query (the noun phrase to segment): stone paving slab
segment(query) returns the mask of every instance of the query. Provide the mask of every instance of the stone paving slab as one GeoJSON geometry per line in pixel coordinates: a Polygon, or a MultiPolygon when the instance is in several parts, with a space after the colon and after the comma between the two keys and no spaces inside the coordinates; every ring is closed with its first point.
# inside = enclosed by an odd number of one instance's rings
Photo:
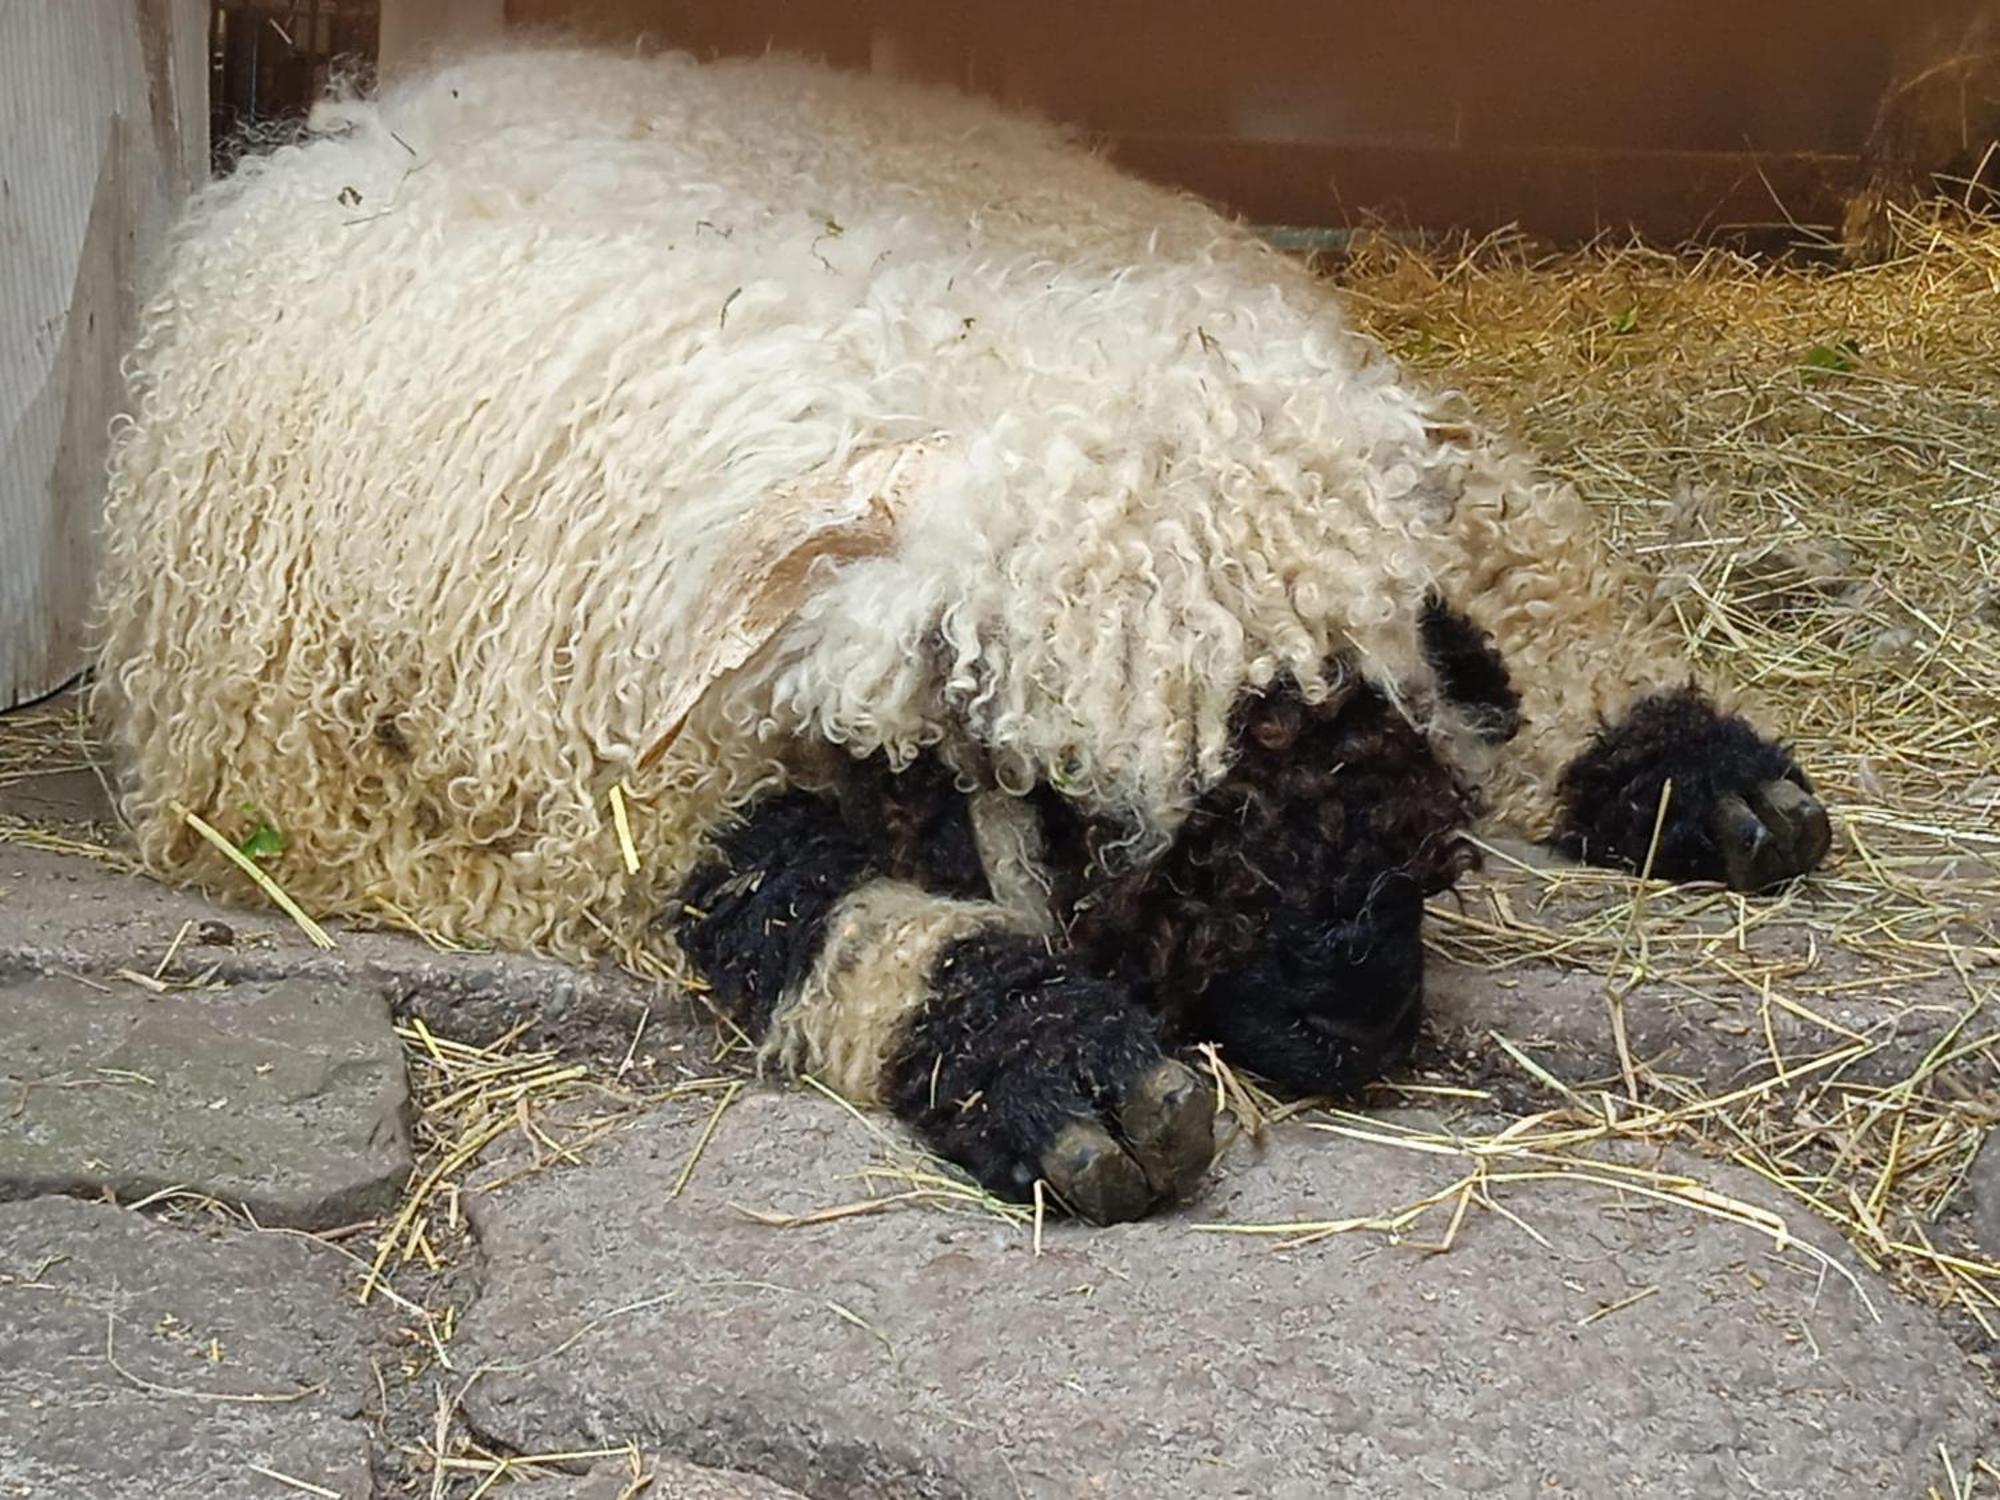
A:
{"type": "MultiPolygon", "coordinates": [[[[1495,972],[1434,959],[1426,970],[1426,1034],[1432,1057],[1457,1076],[1484,1081],[1500,1075],[1526,1081],[1491,1038],[1497,1033],[1525,1050],[1552,1074],[1570,1084],[1616,1079],[1620,1069],[1605,979],[1598,975],[1538,963],[1495,972]]],[[[1746,995],[1694,994],[1672,985],[1649,983],[1635,987],[1623,1001],[1629,1046],[1636,1061],[1661,1073],[1699,1080],[1713,1092],[1773,1073],[1772,1039],[1791,1068],[1850,1045],[1850,1038],[1773,1005],[1769,1039],[1758,1003],[1746,995]]],[[[1862,992],[1822,1006],[1818,1014],[1878,1048],[1841,1071],[1843,1077],[1879,1083],[1904,1077],[1959,1020],[1967,1008],[1964,987],[1956,978],[1862,992]]]]}
{"type": "Polygon", "coordinates": [[[619,1055],[644,1018],[649,1032],[684,1021],[688,1002],[613,971],[590,973],[555,961],[515,954],[439,952],[414,937],[394,932],[334,929],[335,950],[319,951],[284,915],[259,907],[222,905],[197,894],[71,856],[0,842],[0,971],[102,974],[129,967],[149,974],[188,923],[191,933],[175,956],[175,973],[195,976],[213,967],[218,977],[234,981],[321,980],[370,989],[386,996],[398,1015],[419,1015],[443,1035],[480,1046],[525,1024],[523,1046],[559,1045],[619,1055]],[[205,931],[210,941],[188,946],[205,931]]]}
{"type": "Polygon", "coordinates": [[[407,1183],[412,1164],[404,1060],[383,997],[368,990],[305,979],[156,993],[127,980],[94,983],[60,975],[0,981],[0,1200],[64,1192],[129,1202],[177,1186],[248,1208],[264,1224],[324,1229],[391,1211],[407,1183]]]}
{"type": "Polygon", "coordinates": [[[636,1471],[629,1462],[605,1463],[575,1477],[532,1481],[505,1490],[504,1500],[805,1500],[797,1491],[754,1475],[696,1465],[678,1458],[646,1455],[641,1457],[636,1471]]]}
{"type": "MultiPolygon", "coordinates": [[[[1873,1314],[1841,1277],[1743,1227],[1600,1187],[1526,1182],[1493,1189],[1518,1221],[1474,1211],[1445,1255],[1354,1233],[1289,1252],[1196,1225],[1378,1216],[1449,1183],[1463,1164],[1294,1129],[1254,1160],[1234,1153],[1205,1198],[1186,1214],[1103,1232],[1051,1224],[1039,1258],[1027,1234],[987,1218],[910,1209],[785,1230],[754,1223],[734,1206],[794,1213],[868,1196],[855,1176],[880,1144],[853,1118],[810,1095],[757,1091],[727,1110],[682,1195],[671,1194],[704,1123],[698,1113],[653,1115],[580,1167],[542,1174],[470,1203],[490,1278],[455,1345],[475,1379],[465,1409],[487,1437],[530,1452],[631,1442],[765,1475],[815,1497],[1236,1496],[1297,1500],[1333,1494],[1515,1496],[1916,1495],[1942,1476],[1938,1445],[1960,1458],[1994,1449],[1996,1410],[1934,1318],[1872,1283],[1873,1314]]],[[[1705,1165],[1692,1168],[1713,1188],[1761,1201],[1755,1180],[1705,1165]]],[[[1847,1269],[1853,1257],[1812,1223],[1791,1228],[1847,1269]]]]}
{"type": "Polygon", "coordinates": [[[1989,1129],[1968,1173],[1963,1208],[1969,1230],[1974,1240],[1991,1254],[2000,1255],[2000,1127],[1989,1129]]]}
{"type": "Polygon", "coordinates": [[[118,825],[103,779],[97,771],[82,766],[20,777],[0,789],[0,813],[9,814],[34,827],[79,835],[118,825]]]}
{"type": "MultiPolygon", "coordinates": [[[[1971,953],[1964,977],[1955,972],[1942,946],[1889,967],[1878,954],[1860,954],[1830,939],[1816,940],[1800,921],[1782,921],[1742,934],[1745,952],[1737,953],[1734,906],[1718,904],[1695,916],[1660,919],[1682,938],[1698,932],[1746,977],[1727,981],[1683,944],[1668,969],[1692,966],[1700,971],[1694,983],[1651,980],[1633,987],[1623,1003],[1629,1046],[1636,1060],[1660,1071],[1698,1080],[1714,1090],[1774,1071],[1773,1046],[1793,1068],[1863,1039],[1875,1049],[1841,1070],[1844,1077],[1873,1083],[1901,1079],[1968,1013],[1969,991],[2000,988],[2000,971],[1977,951],[2000,920],[2000,910],[1965,914],[1941,935],[1971,953]],[[1796,966],[1797,978],[1768,1003],[1754,978],[1760,963],[1796,966]]],[[[1574,1084],[1615,1077],[1619,1068],[1605,975],[1535,957],[1488,970],[1434,957],[1427,967],[1428,1038],[1457,1071],[1477,1076],[1487,1068],[1520,1076],[1489,1039],[1494,1032],[1525,1048],[1556,1076],[1574,1084]]],[[[1463,888],[1463,906],[1469,917],[1492,921],[1502,909],[1518,920],[1559,932],[1570,922],[1591,927],[1596,898],[1550,896],[1531,875],[1495,862],[1463,888]]],[[[1500,841],[1518,864],[1555,862],[1517,841],[1500,841]]],[[[1794,897],[1809,916],[1814,898],[1809,891],[1794,897]]],[[[1449,935],[1441,920],[1432,927],[1440,942],[1449,935]]],[[[1976,1075],[1982,1059],[1959,1071],[1976,1075]]]]}
{"type": "MultiPolygon", "coordinates": [[[[641,1025],[655,1039],[710,1024],[687,999],[608,969],[594,972],[519,954],[439,953],[406,934],[335,929],[338,947],[330,953],[312,948],[286,917],[265,910],[216,905],[197,894],[58,854],[0,843],[0,970],[98,973],[129,966],[150,972],[185,923],[222,925],[229,940],[180,955],[180,969],[194,973],[211,966],[232,980],[325,979],[379,990],[399,1015],[416,1014],[444,1035],[478,1045],[525,1025],[521,1043],[619,1056],[641,1025]]],[[[1432,1046],[1455,1072],[1514,1071],[1488,1039],[1494,1030],[1531,1049],[1558,1076],[1577,1081],[1611,1076],[1618,1066],[1601,978],[1539,963],[1497,973],[1433,959],[1427,978],[1432,1046]]],[[[1653,984],[1637,989],[1626,1004],[1632,1045],[1639,1057],[1717,1084],[1770,1065],[1757,1007],[1740,997],[1705,998],[1653,984]]],[[[1913,1064],[1964,1010],[1964,993],[1955,982],[1918,991],[1859,989],[1824,1008],[1828,1020],[1886,1043],[1880,1055],[1853,1070],[1856,1077],[1895,1071],[1913,1064]]],[[[1793,1059],[1828,1051],[1840,1037],[1779,1009],[1772,1020],[1780,1044],[1793,1059]]]]}
{"type": "MultiPolygon", "coordinates": [[[[804,1094],[755,1091],[732,1106],[678,1201],[671,1191],[708,1118],[707,1101],[667,1109],[592,1149],[588,1165],[535,1176],[473,1207],[484,1248],[467,1274],[485,1284],[453,1352],[462,1370],[487,1361],[466,1402],[481,1433],[518,1450],[638,1444],[648,1453],[646,1500],[868,1500],[872,1495],[1121,1496],[1920,1494],[1945,1480],[1937,1444],[1959,1460],[2000,1450],[1991,1404],[1935,1322],[1871,1277],[1874,1323],[1850,1290],[1745,1230],[1597,1190],[1522,1183],[1501,1200],[1528,1228],[1476,1211],[1444,1257],[1354,1234],[1287,1254],[1193,1225],[1379,1214],[1450,1181],[1460,1166],[1294,1131],[1258,1161],[1234,1154],[1211,1193],[1185,1216],[1098,1234],[1051,1224],[1040,1258],[1022,1233],[979,1218],[906,1211],[787,1231],[754,1224],[729,1205],[805,1211],[879,1192],[851,1178],[878,1145],[855,1120],[804,1094]]],[[[400,934],[336,931],[338,949],[318,952],[280,914],[224,906],[71,857],[0,844],[0,1197],[55,1188],[132,1196],[182,1182],[246,1200],[269,1222],[342,1223],[388,1207],[408,1165],[399,1102],[369,1091],[395,1056],[389,1009],[476,1043],[527,1024],[523,1044],[618,1057],[643,1016],[647,1048],[691,1044],[700,1016],[661,989],[517,955],[438,952],[400,934]],[[359,1069],[297,997],[332,992],[380,1045],[359,1069]],[[216,974],[230,990],[155,995],[115,974],[151,971],[186,928],[170,975],[216,974]],[[171,1074],[179,1115],[143,1084],[171,1074]],[[379,1122],[394,1117],[397,1150],[383,1152],[379,1122]]],[[[204,1236],[99,1206],[41,1198],[0,1207],[0,1496],[301,1494],[246,1467],[255,1462],[351,1499],[370,1493],[359,1395],[286,1404],[162,1397],[111,1371],[89,1329],[104,1271],[119,1292],[118,1359],[143,1380],[174,1387],[180,1360],[253,1396],[351,1369],[356,1314],[306,1247],[276,1237],[204,1236]],[[70,1320],[18,1310],[61,1290],[70,1320]],[[221,1339],[221,1367],[185,1352],[195,1336],[221,1339]],[[181,1304],[225,1309],[212,1335],[181,1304]]],[[[1520,1081],[1489,1038],[1502,1033],[1566,1080],[1603,1079],[1617,1069],[1602,980],[1536,963],[1498,973],[1435,962],[1428,1059],[1460,1079],[1520,1081]]],[[[1753,1004],[1649,985],[1626,1005],[1634,1053],[1659,1068],[1722,1085],[1769,1069],[1768,1043],[1753,1004]]],[[[1829,1020],[1887,1043],[1865,1071],[1906,1068],[1963,1013],[1964,990],[1860,986],[1825,1004],[1829,1020]]],[[[1988,1143],[1956,1211],[2000,1249],[2000,1148],[1988,1143]]],[[[608,1461],[587,1473],[507,1491],[540,1499],[628,1500],[632,1471],[608,1461]]],[[[1830,1046],[1826,1031],[1780,1012],[1772,1034],[1794,1061],[1830,1046]]],[[[1703,1181],[1757,1200],[1758,1183],[1701,1165],[1703,1181]]],[[[1852,1268],[1834,1238],[1800,1222],[1793,1228],[1852,1268]]]]}
{"type": "Polygon", "coordinates": [[[161,1225],[123,1209],[51,1198],[0,1204],[0,1497],[42,1500],[276,1500],[312,1492],[357,1500],[373,1495],[368,1434],[358,1418],[368,1381],[364,1317],[324,1255],[293,1238],[247,1232],[199,1232],[161,1225]],[[303,1491],[270,1475],[320,1487],[303,1491]]]}

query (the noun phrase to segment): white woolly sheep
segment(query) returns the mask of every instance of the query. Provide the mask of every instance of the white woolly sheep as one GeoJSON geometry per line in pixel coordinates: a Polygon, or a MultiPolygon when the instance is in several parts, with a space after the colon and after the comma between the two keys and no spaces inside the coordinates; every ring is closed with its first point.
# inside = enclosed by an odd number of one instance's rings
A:
{"type": "Polygon", "coordinates": [[[121,756],[122,807],[149,868],[230,893],[240,884],[185,819],[269,819],[286,835],[275,874],[311,910],[567,955],[688,960],[725,1011],[786,1064],[896,1111],[993,1189],[1019,1196],[1039,1177],[1088,1218],[1125,1219],[1190,1189],[1207,1165],[1211,1126],[1200,1089],[1162,1044],[1216,1039],[1237,1062],[1298,1090],[1352,1084],[1399,1059],[1418,1025],[1421,903],[1460,874],[1473,806],[1590,859],[1635,864],[1672,778],[1656,870],[1758,888],[1810,868],[1826,851],[1826,820],[1789,755],[1694,689],[1675,643],[1643,617],[1577,499],[1453,414],[1347,329],[1325,282],[1196,202],[1131,180],[1044,125],[959,96],[773,59],[712,64],[530,48],[462,60],[367,99],[322,104],[306,138],[248,161],[200,196],[174,242],[132,361],[132,414],[116,435],[105,539],[98,694],[121,756]],[[614,827],[613,800],[628,812],[636,871],[614,827]]]}

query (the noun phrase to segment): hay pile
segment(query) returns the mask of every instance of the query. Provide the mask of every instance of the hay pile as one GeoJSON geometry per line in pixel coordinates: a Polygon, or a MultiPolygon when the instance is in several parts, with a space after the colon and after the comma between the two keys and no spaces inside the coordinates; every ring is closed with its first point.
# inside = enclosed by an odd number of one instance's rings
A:
{"type": "Polygon", "coordinates": [[[1430,255],[1365,238],[1336,273],[1357,321],[1412,367],[1460,387],[1481,411],[1508,423],[1602,512],[1620,546],[1652,568],[1698,659],[1752,684],[1780,710],[1810,765],[1888,854],[1968,848],[2000,853],[2000,233],[1937,215],[1900,218],[1901,252],[1880,266],[1843,272],[1785,269],[1715,251],[1693,258],[1627,248],[1540,259],[1505,237],[1430,255]]]}
{"type": "MultiPolygon", "coordinates": [[[[1603,1093],[1567,1090],[1523,1055],[1513,1059],[1546,1099],[1548,1115],[1495,1133],[1426,1135],[1414,1149],[1458,1151],[1480,1183],[1503,1169],[1541,1169],[1613,1139],[1690,1146],[1749,1167],[1843,1231],[1870,1264],[2000,1340],[2000,1268],[1972,1249],[1942,1245],[1936,1223],[2000,1110],[2000,230],[1939,211],[1899,216],[1895,254],[1865,270],[1775,266],[1715,251],[1677,256],[1628,246],[1546,256],[1509,237],[1423,249],[1368,235],[1327,271],[1343,288],[1355,320],[1416,370],[1456,388],[1538,451],[1602,513],[1621,547],[1659,574],[1658,602],[1678,621],[1695,662],[1749,684],[1795,741],[1836,815],[1836,861],[1819,880],[1774,902],[1746,903],[1712,891],[1651,889],[1607,872],[1497,868],[1465,904],[1437,906],[1434,945],[1448,956],[1496,970],[1540,960],[1603,976],[1615,1028],[1622,998],[1643,980],[1689,996],[1732,997],[1770,1043],[1767,1062],[1726,1084],[1656,1076],[1630,1058],[1603,1093]],[[1936,1044],[1910,1058],[1886,1028],[1856,1034],[1827,1013],[1845,999],[1930,1009],[1936,1044]],[[1773,1009],[1824,1037],[1823,1051],[1785,1054],[1772,1033],[1773,1009]]],[[[1700,1191],[1654,1183],[1705,1212],[1700,1191]]],[[[1365,1230],[1413,1223],[1388,1210],[1365,1230]]]]}
{"type": "Polygon", "coordinates": [[[0,715],[0,841],[97,860],[121,869],[136,869],[136,861],[110,841],[111,828],[83,824],[74,816],[52,816],[39,790],[65,777],[108,774],[89,716],[73,693],[63,693],[27,707],[0,715]]]}

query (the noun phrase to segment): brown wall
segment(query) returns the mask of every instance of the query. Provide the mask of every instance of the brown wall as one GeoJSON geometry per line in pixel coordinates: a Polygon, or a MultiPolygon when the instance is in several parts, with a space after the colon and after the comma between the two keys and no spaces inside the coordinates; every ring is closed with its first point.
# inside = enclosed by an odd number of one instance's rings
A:
{"type": "Polygon", "coordinates": [[[382,77],[391,78],[409,67],[420,65],[434,50],[448,44],[487,40],[505,27],[505,0],[382,0],[378,62],[382,77]]]}
{"type": "Polygon", "coordinates": [[[1941,11],[1993,11],[2000,0],[1481,0],[1010,0],[734,0],[507,0],[510,21],[715,52],[756,50],[770,44],[821,54],[838,63],[922,72],[989,90],[1098,129],[1132,166],[1224,200],[1260,221],[1335,225],[1371,213],[1484,230],[1512,221],[1559,239],[1630,225],[1668,239],[1744,224],[1836,223],[1903,37],[1941,11]]]}

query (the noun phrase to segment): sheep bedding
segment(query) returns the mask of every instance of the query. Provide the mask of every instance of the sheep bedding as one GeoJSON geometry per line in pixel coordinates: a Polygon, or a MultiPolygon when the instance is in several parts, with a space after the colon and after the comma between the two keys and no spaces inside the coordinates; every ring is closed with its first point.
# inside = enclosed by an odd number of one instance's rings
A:
{"type": "Polygon", "coordinates": [[[1212,1149],[1207,1098],[1169,1048],[1198,1040],[1293,1091],[1350,1087],[1406,1055],[1421,1011],[1423,906],[1470,865],[1465,829],[1483,815],[1589,860],[1760,889],[1810,869],[1827,850],[1827,820],[1792,757],[1689,675],[1571,494],[1348,331],[1327,284],[1202,205],[1124,176],[1052,127],[961,96],[775,58],[710,63],[534,48],[456,60],[369,98],[327,100],[299,140],[248,160],[200,195],[171,246],[131,361],[131,412],[114,437],[96,693],[120,756],[121,806],[150,869],[229,893],[240,883],[187,819],[283,830],[274,874],[309,909],[585,959],[605,951],[684,964],[769,1056],[896,1113],[988,1187],[1018,1198],[1040,1180],[1088,1219],[1127,1219],[1193,1190],[1212,1149]]]}

